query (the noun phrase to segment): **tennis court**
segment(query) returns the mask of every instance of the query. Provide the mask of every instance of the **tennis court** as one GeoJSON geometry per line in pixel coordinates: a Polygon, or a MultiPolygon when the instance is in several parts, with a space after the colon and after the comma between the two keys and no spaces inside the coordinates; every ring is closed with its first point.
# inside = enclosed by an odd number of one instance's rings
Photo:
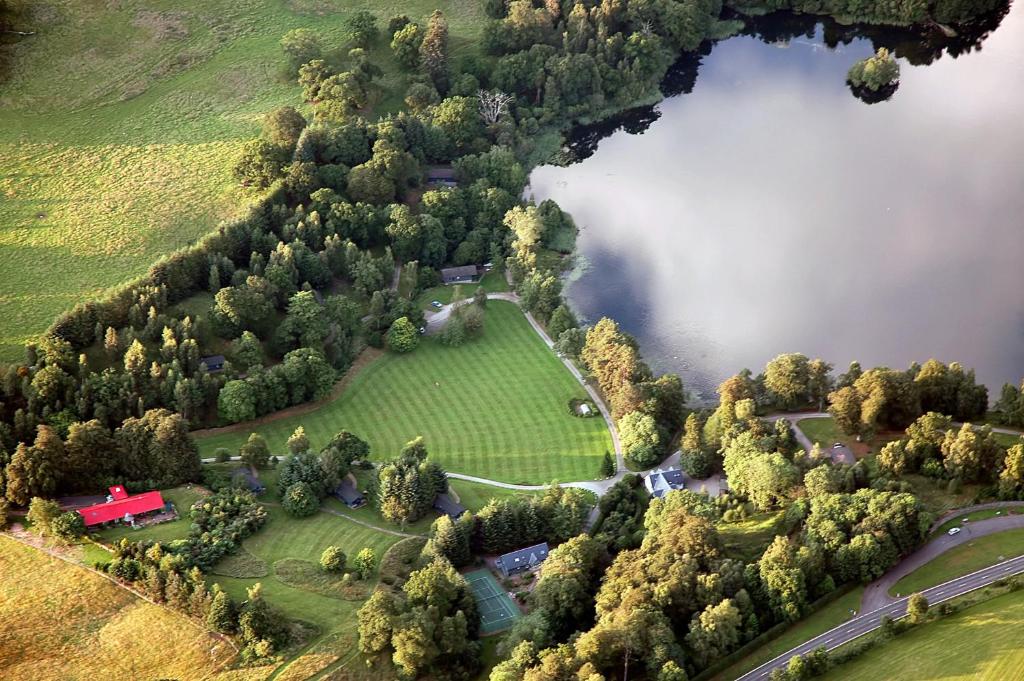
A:
{"type": "Polygon", "coordinates": [[[471,587],[477,600],[481,621],[481,633],[486,635],[500,631],[511,626],[514,621],[521,617],[521,612],[509,596],[503,589],[489,570],[483,569],[464,574],[471,587]]]}

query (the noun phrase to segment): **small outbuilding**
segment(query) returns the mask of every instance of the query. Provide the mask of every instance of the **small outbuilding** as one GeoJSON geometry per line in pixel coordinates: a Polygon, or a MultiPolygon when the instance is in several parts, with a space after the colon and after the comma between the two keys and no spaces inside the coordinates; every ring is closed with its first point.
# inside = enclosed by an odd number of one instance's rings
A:
{"type": "Polygon", "coordinates": [[[223,355],[214,355],[200,358],[200,364],[205,364],[209,373],[216,373],[223,370],[226,360],[223,355]]]}
{"type": "Polygon", "coordinates": [[[456,501],[447,493],[437,494],[434,500],[433,507],[443,514],[447,515],[454,520],[461,516],[467,509],[456,501]]]}
{"type": "Polygon", "coordinates": [[[346,476],[334,490],[333,495],[340,501],[350,508],[354,509],[359,508],[366,503],[365,497],[361,494],[351,480],[346,476]]]}
{"type": "Polygon", "coordinates": [[[511,576],[538,567],[548,556],[549,548],[546,542],[501,555],[496,561],[496,565],[505,577],[511,576]]]}
{"type": "Polygon", "coordinates": [[[471,283],[477,281],[479,274],[479,268],[475,265],[468,265],[464,266],[441,269],[440,273],[444,284],[471,283]]]}
{"type": "Polygon", "coordinates": [[[427,174],[427,185],[438,187],[454,187],[458,186],[458,182],[456,178],[454,168],[443,166],[436,166],[428,169],[427,174]]]}
{"type": "Polygon", "coordinates": [[[234,487],[246,489],[254,494],[260,494],[266,489],[261,483],[256,473],[250,467],[243,467],[234,471],[232,475],[232,483],[234,487]]]}
{"type": "Polygon", "coordinates": [[[651,473],[644,478],[645,487],[653,497],[659,498],[671,491],[685,489],[685,476],[682,470],[671,467],[663,471],[659,469],[651,473]]]}

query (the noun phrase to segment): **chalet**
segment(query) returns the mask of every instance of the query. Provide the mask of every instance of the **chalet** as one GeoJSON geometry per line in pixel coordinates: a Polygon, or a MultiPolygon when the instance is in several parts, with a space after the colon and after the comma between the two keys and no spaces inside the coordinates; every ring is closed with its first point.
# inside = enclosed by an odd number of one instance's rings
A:
{"type": "Polygon", "coordinates": [[[646,476],[644,480],[645,486],[653,497],[659,498],[671,491],[685,489],[685,477],[683,471],[671,467],[664,471],[659,469],[646,476]]]}
{"type": "Polygon", "coordinates": [[[333,495],[340,501],[350,508],[355,509],[363,506],[366,502],[365,498],[347,476],[334,490],[333,495]]]}
{"type": "Polygon", "coordinates": [[[200,364],[205,364],[209,373],[216,373],[222,371],[226,360],[223,355],[214,355],[200,358],[200,364]]]}
{"type": "Polygon", "coordinates": [[[438,187],[456,187],[458,184],[454,170],[450,167],[438,167],[429,168],[427,172],[427,185],[438,187]]]}
{"type": "Polygon", "coordinates": [[[479,276],[479,270],[477,266],[473,265],[469,265],[459,267],[445,268],[440,271],[444,284],[451,284],[472,282],[476,281],[479,276]]]}
{"type": "Polygon", "coordinates": [[[137,515],[164,510],[166,505],[159,491],[155,491],[129,496],[121,484],[111,487],[107,502],[83,508],[77,511],[83,518],[85,526],[89,527],[117,520],[124,520],[131,523],[137,515]]]}
{"type": "Polygon", "coordinates": [[[496,565],[505,577],[511,576],[537,567],[548,557],[549,549],[546,542],[501,555],[496,561],[496,565]]]}
{"type": "Polygon", "coordinates": [[[466,508],[457,502],[447,493],[437,494],[434,500],[433,508],[455,520],[466,512],[466,508]]]}

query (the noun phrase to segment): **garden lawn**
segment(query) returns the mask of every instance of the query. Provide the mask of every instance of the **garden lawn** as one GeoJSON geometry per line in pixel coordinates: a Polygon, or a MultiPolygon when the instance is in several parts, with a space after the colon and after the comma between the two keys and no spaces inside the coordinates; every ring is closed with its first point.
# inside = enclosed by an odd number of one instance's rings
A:
{"type": "Polygon", "coordinates": [[[567,407],[572,398],[586,398],[586,393],[530,326],[516,305],[502,301],[488,302],[484,336],[459,348],[448,348],[432,338],[425,338],[418,349],[406,355],[388,353],[360,371],[338,398],[311,412],[212,434],[196,433],[203,456],[211,456],[218,446],[237,451],[252,430],[266,436],[273,452],[284,453],[286,440],[298,425],[303,425],[315,449],[339,431],[346,428],[370,442],[374,461],[395,457],[406,442],[422,434],[432,457],[448,470],[506,482],[542,484],[555,479],[563,481],[596,479],[604,453],[612,448],[603,418],[574,418],[567,407]]]}
{"type": "Polygon", "coordinates": [[[1005,507],[1007,508],[987,509],[979,510],[964,514],[959,514],[944,523],[932,533],[932,536],[938,536],[944,534],[950,529],[954,527],[969,527],[970,522],[1006,515],[1012,515],[1024,513],[1024,508],[1020,507],[1005,507]],[[969,521],[966,524],[961,521],[965,518],[969,521]]]}
{"type": "Polygon", "coordinates": [[[873,681],[882,678],[904,681],[1006,681],[1021,678],[1021,671],[1024,667],[1024,648],[1019,644],[1024,632],[1024,591],[1016,591],[991,599],[951,616],[917,627],[839,667],[822,677],[826,681],[873,681]]]}
{"type": "Polygon", "coordinates": [[[217,672],[233,658],[233,650],[183,617],[167,609],[150,604],[95,573],[67,563],[5,537],[0,537],[0,620],[6,624],[0,642],[0,676],[6,679],[54,680],[75,678],[82,679],[176,678],[182,681],[219,678],[217,672]]]}
{"type": "Polygon", "coordinates": [[[475,513],[479,511],[493,499],[499,500],[514,497],[542,495],[544,491],[513,490],[489,485],[454,479],[449,479],[449,487],[456,493],[462,505],[470,511],[475,513]]]}
{"type": "Polygon", "coordinates": [[[724,552],[727,557],[739,559],[748,563],[757,561],[777,534],[777,528],[785,513],[784,511],[775,511],[756,514],[744,520],[736,522],[721,522],[717,524],[718,533],[722,540],[724,552]]]}
{"type": "Polygon", "coordinates": [[[801,419],[796,422],[797,427],[813,442],[819,443],[824,450],[837,442],[848,444],[855,439],[842,434],[837,427],[833,419],[829,417],[821,417],[817,418],[807,418],[801,419]]]}
{"type": "MultiPolygon", "coordinates": [[[[302,106],[300,89],[292,78],[282,76],[285,59],[278,42],[291,28],[308,27],[321,32],[325,49],[344,52],[351,47],[345,23],[354,10],[368,9],[377,15],[383,29],[389,16],[402,12],[422,24],[435,8],[443,10],[449,22],[453,57],[472,52],[485,20],[480,3],[471,0],[121,0],[117,2],[83,2],[79,0],[37,0],[17,26],[35,33],[11,47],[11,78],[0,87],[0,233],[0,362],[22,359],[22,344],[44,330],[58,313],[125,280],[143,274],[159,256],[186,245],[214,229],[218,221],[235,215],[256,194],[236,184],[230,173],[245,140],[257,135],[262,114],[280,105],[302,106]]],[[[372,95],[370,116],[400,108],[411,75],[398,68],[383,34],[369,50],[371,59],[385,71],[372,95]]]]}
{"type": "Polygon", "coordinates": [[[1014,529],[981,537],[967,544],[959,546],[944,553],[898,581],[889,592],[894,595],[896,593],[907,594],[920,591],[1024,553],[1024,529],[1014,529]]]}
{"type": "Polygon", "coordinates": [[[851,610],[859,609],[864,587],[857,587],[809,616],[791,626],[783,633],[771,641],[761,646],[726,669],[712,677],[712,681],[730,681],[739,677],[798,645],[836,627],[851,618],[851,610]]]}

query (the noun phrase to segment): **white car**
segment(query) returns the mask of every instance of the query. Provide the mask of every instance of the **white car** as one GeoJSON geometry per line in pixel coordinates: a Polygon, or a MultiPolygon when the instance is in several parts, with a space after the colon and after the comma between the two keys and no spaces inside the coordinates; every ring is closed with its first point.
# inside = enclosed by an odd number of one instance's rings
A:
{"type": "Polygon", "coordinates": [[[955,535],[961,532],[961,528],[957,527],[954,527],[949,530],[948,530],[947,534],[951,536],[955,535]]]}
{"type": "Polygon", "coordinates": [[[443,304],[439,301],[435,300],[431,302],[432,306],[439,309],[443,307],[443,304]]]}

